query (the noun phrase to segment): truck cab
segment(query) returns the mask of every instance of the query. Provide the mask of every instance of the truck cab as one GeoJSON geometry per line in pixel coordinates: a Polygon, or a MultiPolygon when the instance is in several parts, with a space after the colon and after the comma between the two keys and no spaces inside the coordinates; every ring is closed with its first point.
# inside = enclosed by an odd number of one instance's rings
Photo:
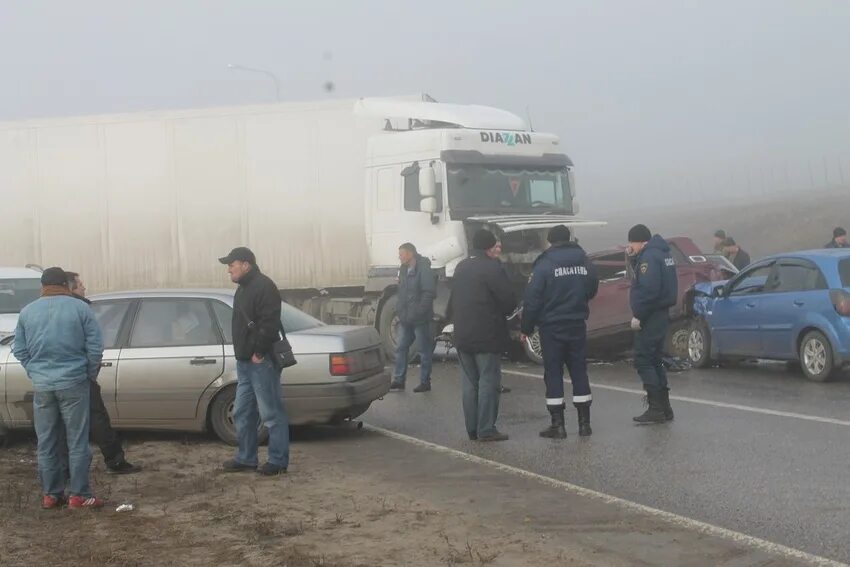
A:
{"type": "Polygon", "coordinates": [[[545,248],[547,230],[561,223],[573,227],[605,224],[579,219],[572,160],[560,149],[560,141],[556,135],[530,131],[522,118],[498,109],[424,102],[420,103],[362,101],[361,113],[380,113],[387,119],[385,131],[368,139],[366,166],[366,229],[371,261],[366,293],[380,293],[375,322],[385,339],[386,354],[391,355],[395,345],[394,295],[398,271],[398,246],[411,241],[429,259],[438,275],[438,294],[435,303],[435,334],[451,321],[447,308],[454,268],[470,253],[472,235],[481,227],[490,230],[502,241],[504,265],[519,294],[525,287],[534,261],[545,248]]]}

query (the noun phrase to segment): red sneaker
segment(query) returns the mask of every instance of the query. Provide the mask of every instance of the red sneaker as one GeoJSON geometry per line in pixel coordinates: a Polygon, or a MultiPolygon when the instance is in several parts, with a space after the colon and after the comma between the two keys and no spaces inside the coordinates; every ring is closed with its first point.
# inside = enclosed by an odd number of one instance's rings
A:
{"type": "Polygon", "coordinates": [[[85,498],[80,496],[72,496],[69,500],[68,507],[73,509],[90,508],[100,508],[106,506],[106,501],[102,499],[94,497],[85,498]]]}
{"type": "Polygon", "coordinates": [[[44,495],[42,502],[42,509],[46,510],[59,508],[65,503],[63,498],[58,497],[50,495],[44,495]]]}

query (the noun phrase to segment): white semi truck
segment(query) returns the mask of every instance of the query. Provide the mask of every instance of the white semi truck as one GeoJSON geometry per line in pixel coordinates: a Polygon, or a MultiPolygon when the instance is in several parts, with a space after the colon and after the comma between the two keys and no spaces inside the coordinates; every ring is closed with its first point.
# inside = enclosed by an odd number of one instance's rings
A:
{"type": "Polygon", "coordinates": [[[57,265],[82,273],[91,291],[151,288],[221,287],[231,285],[217,259],[238,244],[252,247],[262,269],[280,285],[283,298],[328,322],[376,325],[390,354],[395,346],[395,299],[399,244],[412,241],[439,274],[435,330],[449,322],[448,299],[453,270],[468,253],[472,232],[486,226],[501,237],[506,268],[520,290],[527,280],[533,260],[543,248],[546,230],[559,223],[575,226],[602,224],[579,220],[571,162],[555,135],[531,131],[519,116],[495,108],[437,103],[426,95],[407,97],[302,103],[127,114],[0,123],[0,266],[57,265]]]}

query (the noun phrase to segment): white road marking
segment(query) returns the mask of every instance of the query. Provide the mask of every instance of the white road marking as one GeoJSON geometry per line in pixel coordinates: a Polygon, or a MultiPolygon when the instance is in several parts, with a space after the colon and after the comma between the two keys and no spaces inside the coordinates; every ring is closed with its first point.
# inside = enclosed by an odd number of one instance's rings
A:
{"type": "MultiPolygon", "coordinates": [[[[850,421],[833,418],[756,407],[681,396],[670,395],[670,399],[685,402],[716,407],[750,412],[759,414],[786,417],[807,421],[850,427],[850,421]]],[[[593,389],[609,390],[614,391],[639,395],[646,395],[643,390],[622,387],[596,383],[591,384],[593,389]]],[[[542,379],[542,375],[526,372],[503,369],[501,374],[505,374],[542,379]]],[[[570,380],[564,380],[565,384],[570,384],[570,380]]]]}
{"type": "Polygon", "coordinates": [[[628,510],[648,515],[703,534],[722,538],[760,550],[764,552],[825,567],[850,567],[850,565],[724,528],[597,491],[589,489],[513,466],[483,458],[475,455],[373,425],[365,424],[366,428],[388,437],[456,457],[474,463],[489,466],[503,472],[531,479],[568,492],[618,506],[628,510]]]}

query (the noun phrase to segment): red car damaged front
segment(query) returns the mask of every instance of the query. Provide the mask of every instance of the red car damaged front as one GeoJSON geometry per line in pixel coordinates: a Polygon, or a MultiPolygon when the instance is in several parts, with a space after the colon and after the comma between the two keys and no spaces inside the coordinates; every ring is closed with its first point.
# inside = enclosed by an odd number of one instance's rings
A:
{"type": "MultiPolygon", "coordinates": [[[[588,254],[599,274],[600,281],[598,294],[590,304],[590,316],[588,321],[589,353],[596,358],[611,358],[621,356],[631,347],[633,335],[629,325],[632,317],[629,300],[632,272],[624,246],[588,254]]],[[[677,304],[671,311],[672,324],[667,339],[667,354],[674,356],[683,356],[686,348],[689,326],[686,307],[688,303],[686,299],[697,282],[727,280],[729,275],[727,263],[705,256],[692,240],[686,237],[668,238],[672,255],[677,267],[679,296],[677,304]]],[[[539,337],[536,333],[523,344],[526,355],[535,362],[542,363],[539,337]]]]}

